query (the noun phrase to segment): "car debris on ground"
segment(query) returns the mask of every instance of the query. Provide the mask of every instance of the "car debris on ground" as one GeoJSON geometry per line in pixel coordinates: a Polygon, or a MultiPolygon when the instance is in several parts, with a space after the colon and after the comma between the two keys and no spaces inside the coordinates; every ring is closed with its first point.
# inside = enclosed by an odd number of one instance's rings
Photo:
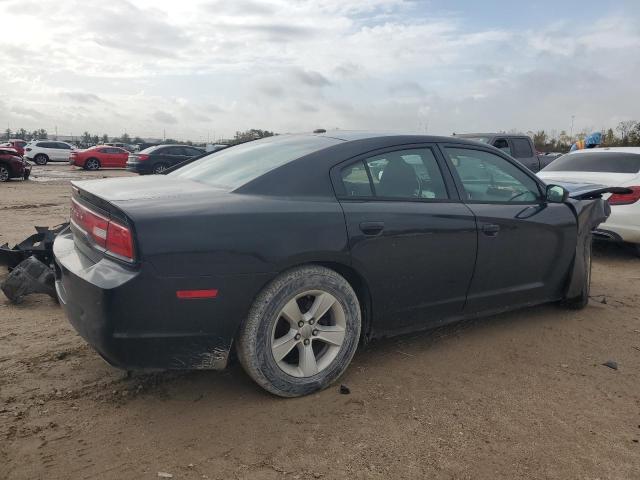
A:
{"type": "Polygon", "coordinates": [[[56,300],[53,265],[53,242],[57,234],[64,230],[68,226],[67,222],[51,228],[35,226],[36,233],[11,248],[6,243],[0,247],[0,263],[7,266],[10,273],[0,287],[10,301],[14,303],[20,303],[26,294],[41,293],[47,294],[56,300]]]}

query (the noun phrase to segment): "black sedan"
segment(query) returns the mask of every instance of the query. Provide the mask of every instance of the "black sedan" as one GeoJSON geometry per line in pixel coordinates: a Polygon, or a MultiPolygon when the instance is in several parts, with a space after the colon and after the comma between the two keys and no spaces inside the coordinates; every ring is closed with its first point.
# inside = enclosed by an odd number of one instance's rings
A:
{"type": "Polygon", "coordinates": [[[233,348],[247,373],[266,390],[281,396],[299,396],[324,388],[345,371],[361,341],[557,300],[576,309],[588,304],[591,264],[591,229],[606,218],[610,210],[600,194],[607,189],[584,189],[573,196],[561,186],[547,186],[520,164],[493,147],[458,138],[337,132],[333,134],[277,136],[244,144],[203,157],[163,176],[73,182],[71,225],[54,243],[57,294],[73,326],[109,363],[122,368],[224,369],[233,348]]]}
{"type": "Polygon", "coordinates": [[[145,149],[137,153],[131,153],[128,158],[126,165],[126,170],[141,174],[158,174],[162,173],[166,170],[197,156],[204,154],[205,150],[200,148],[187,145],[157,145],[145,149]]]}

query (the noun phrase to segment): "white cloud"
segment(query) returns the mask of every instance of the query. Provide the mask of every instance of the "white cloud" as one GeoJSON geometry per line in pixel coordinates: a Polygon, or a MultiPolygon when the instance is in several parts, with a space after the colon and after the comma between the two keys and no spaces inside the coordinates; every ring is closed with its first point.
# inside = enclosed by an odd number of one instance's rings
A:
{"type": "Polygon", "coordinates": [[[0,62],[4,71],[0,78],[0,121],[13,127],[57,129],[61,132],[83,131],[120,133],[126,130],[134,135],[160,136],[164,128],[172,138],[205,139],[212,130],[225,137],[240,129],[263,128],[278,131],[296,131],[323,126],[327,128],[422,129],[428,124],[431,132],[508,129],[566,128],[570,116],[576,114],[577,126],[605,126],[640,112],[640,97],[636,94],[640,65],[632,59],[640,45],[637,16],[616,14],[591,23],[557,22],[524,30],[506,23],[498,28],[481,26],[462,16],[419,12],[419,2],[400,0],[233,1],[174,2],[168,0],[42,1],[28,5],[23,1],[11,0],[0,3],[3,26],[3,46],[0,50],[0,62]]]}

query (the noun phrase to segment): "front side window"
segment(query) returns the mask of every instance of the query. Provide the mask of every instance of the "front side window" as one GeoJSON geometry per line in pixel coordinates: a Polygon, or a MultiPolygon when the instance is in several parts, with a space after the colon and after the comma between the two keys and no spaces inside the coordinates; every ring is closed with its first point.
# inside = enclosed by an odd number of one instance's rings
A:
{"type": "Polygon", "coordinates": [[[540,200],[540,193],[537,183],[524,172],[500,156],[484,151],[465,148],[457,148],[447,147],[445,150],[459,176],[464,189],[467,200],[482,203],[532,203],[540,200]]]}
{"type": "Polygon", "coordinates": [[[505,153],[509,155],[511,155],[512,154],[511,149],[507,140],[505,139],[498,139],[494,141],[493,146],[494,146],[505,153]]]}

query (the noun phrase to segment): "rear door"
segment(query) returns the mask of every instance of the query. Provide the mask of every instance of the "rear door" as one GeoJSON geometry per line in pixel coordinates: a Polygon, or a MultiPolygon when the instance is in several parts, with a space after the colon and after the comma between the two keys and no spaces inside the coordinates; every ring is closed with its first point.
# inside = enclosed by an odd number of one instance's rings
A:
{"type": "Polygon", "coordinates": [[[168,147],[163,150],[164,163],[169,167],[171,167],[187,159],[187,157],[182,147],[175,146],[173,147],[168,147]]]}
{"type": "Polygon", "coordinates": [[[568,205],[560,203],[550,204],[545,202],[541,185],[532,173],[516,163],[487,149],[460,145],[443,145],[442,147],[459,190],[467,205],[476,215],[478,226],[478,252],[475,272],[469,290],[466,309],[467,313],[485,312],[521,305],[532,304],[560,298],[576,246],[577,233],[576,220],[568,205]]]}
{"type": "Polygon", "coordinates": [[[367,278],[373,299],[374,327],[378,332],[407,330],[438,324],[446,319],[461,315],[474,266],[476,251],[476,223],[472,213],[459,198],[451,178],[443,168],[443,162],[436,147],[430,143],[385,149],[350,160],[332,169],[332,179],[345,215],[353,264],[367,278]]]}
{"type": "Polygon", "coordinates": [[[64,161],[68,162],[70,158],[71,149],[70,145],[63,142],[55,142],[56,160],[60,161],[64,161]]]}
{"type": "Polygon", "coordinates": [[[527,137],[510,137],[512,155],[511,156],[515,158],[530,170],[536,172],[540,170],[539,160],[532,146],[530,139],[527,137]]]}
{"type": "Polygon", "coordinates": [[[128,159],[129,153],[127,150],[120,148],[113,147],[111,155],[111,162],[113,167],[118,168],[124,168],[128,159]]]}

